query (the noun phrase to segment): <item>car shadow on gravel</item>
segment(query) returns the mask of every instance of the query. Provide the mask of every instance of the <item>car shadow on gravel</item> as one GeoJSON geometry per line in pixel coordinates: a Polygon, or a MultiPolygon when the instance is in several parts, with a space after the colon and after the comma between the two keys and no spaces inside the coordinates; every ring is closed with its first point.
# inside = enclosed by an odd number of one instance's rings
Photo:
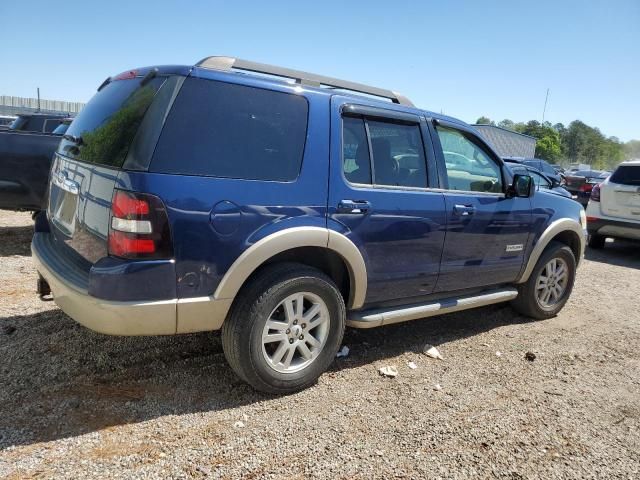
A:
{"type": "MultiPolygon", "coordinates": [[[[0,319],[0,329],[9,326],[16,329],[9,334],[0,334],[0,349],[3,359],[0,369],[0,451],[12,445],[26,445],[77,436],[115,426],[142,422],[168,415],[182,415],[215,411],[227,411],[229,426],[236,420],[231,409],[274,398],[256,392],[235,376],[224,359],[219,334],[208,333],[161,337],[113,337],[94,333],[78,325],[59,310],[55,309],[44,313],[0,319]]],[[[409,352],[421,352],[425,344],[439,345],[480,334],[498,327],[527,321],[507,306],[492,306],[485,308],[370,330],[347,330],[344,342],[351,350],[349,357],[335,361],[329,372],[359,367],[409,352]]]]}
{"type": "Polygon", "coordinates": [[[592,261],[630,268],[640,269],[640,241],[613,240],[615,241],[607,241],[603,249],[594,249],[587,247],[585,251],[585,259],[592,261]]]}
{"type": "Polygon", "coordinates": [[[0,226],[0,257],[6,257],[15,255],[24,256],[30,256],[30,245],[33,234],[33,226],[0,226]]]}
{"type": "Polygon", "coordinates": [[[494,305],[475,309],[367,330],[359,329],[350,329],[346,331],[344,343],[350,347],[350,354],[345,360],[340,360],[334,364],[334,369],[354,368],[407,353],[422,354],[427,344],[438,347],[444,344],[475,336],[502,326],[530,323],[531,320],[518,314],[509,305],[494,305]]]}

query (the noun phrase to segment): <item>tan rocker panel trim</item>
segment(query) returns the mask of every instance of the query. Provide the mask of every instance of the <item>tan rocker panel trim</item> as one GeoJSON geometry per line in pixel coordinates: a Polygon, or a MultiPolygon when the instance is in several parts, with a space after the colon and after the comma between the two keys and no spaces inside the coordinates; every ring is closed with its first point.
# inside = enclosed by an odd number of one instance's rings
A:
{"type": "Polygon", "coordinates": [[[318,247],[327,248],[337,253],[344,259],[349,271],[351,295],[347,306],[350,310],[360,308],[364,303],[367,286],[367,278],[365,262],[357,247],[345,236],[337,232],[318,227],[296,227],[280,231],[261,239],[244,252],[233,264],[226,273],[215,292],[214,296],[215,300],[228,299],[233,299],[249,276],[261,265],[274,256],[285,251],[301,247],[318,247]]]}
{"type": "Polygon", "coordinates": [[[528,280],[538,260],[549,243],[559,234],[565,231],[570,231],[576,234],[580,243],[580,253],[576,261],[579,262],[584,254],[586,239],[586,234],[579,222],[567,218],[553,221],[543,233],[534,247],[528,261],[525,269],[521,276],[516,283],[523,283],[528,280]]]}

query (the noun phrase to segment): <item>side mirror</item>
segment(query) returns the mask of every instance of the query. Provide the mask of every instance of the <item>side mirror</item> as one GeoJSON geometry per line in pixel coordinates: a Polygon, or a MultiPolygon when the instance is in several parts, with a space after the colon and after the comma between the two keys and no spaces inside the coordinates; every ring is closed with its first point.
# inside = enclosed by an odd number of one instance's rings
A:
{"type": "Polygon", "coordinates": [[[551,183],[551,188],[555,188],[560,186],[562,184],[557,179],[553,178],[549,178],[549,179],[551,183]]]}
{"type": "Polygon", "coordinates": [[[508,187],[506,196],[509,198],[518,197],[523,198],[527,198],[533,196],[535,189],[535,185],[532,177],[528,175],[520,174],[515,174],[513,177],[513,183],[508,187]]]}

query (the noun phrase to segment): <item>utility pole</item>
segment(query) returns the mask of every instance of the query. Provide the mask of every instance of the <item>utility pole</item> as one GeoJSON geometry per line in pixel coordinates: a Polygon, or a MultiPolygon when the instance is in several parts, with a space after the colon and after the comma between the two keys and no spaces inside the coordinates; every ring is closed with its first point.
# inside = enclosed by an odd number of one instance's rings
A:
{"type": "Polygon", "coordinates": [[[38,86],[37,89],[37,112],[39,113],[41,111],[40,106],[40,91],[38,86]]]}
{"type": "Polygon", "coordinates": [[[547,88],[546,94],[543,111],[542,116],[542,123],[544,123],[547,104],[549,93],[549,88],[547,88]]]}

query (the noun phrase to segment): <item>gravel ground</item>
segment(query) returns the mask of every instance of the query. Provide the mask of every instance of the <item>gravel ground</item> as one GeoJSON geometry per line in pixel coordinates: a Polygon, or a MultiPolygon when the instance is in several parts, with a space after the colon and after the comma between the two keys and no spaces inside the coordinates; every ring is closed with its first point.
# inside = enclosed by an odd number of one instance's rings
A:
{"type": "Polygon", "coordinates": [[[0,212],[0,477],[9,478],[283,478],[467,478],[471,476],[506,478],[640,478],[640,249],[637,244],[609,243],[603,252],[587,251],[571,301],[556,319],[531,323],[506,306],[496,306],[368,331],[348,330],[345,340],[351,351],[347,358],[337,360],[316,386],[300,393],[280,398],[257,394],[235,377],[225,363],[218,335],[210,333],[158,338],[123,338],[98,335],[76,324],[50,302],[39,302],[34,292],[36,278],[28,248],[31,231],[29,214],[0,212]],[[434,360],[421,353],[425,344],[436,345],[445,360],[434,360]],[[396,378],[380,377],[379,367],[394,364],[400,373],[396,378]],[[536,355],[532,362],[525,358],[527,351],[536,355]]]}

